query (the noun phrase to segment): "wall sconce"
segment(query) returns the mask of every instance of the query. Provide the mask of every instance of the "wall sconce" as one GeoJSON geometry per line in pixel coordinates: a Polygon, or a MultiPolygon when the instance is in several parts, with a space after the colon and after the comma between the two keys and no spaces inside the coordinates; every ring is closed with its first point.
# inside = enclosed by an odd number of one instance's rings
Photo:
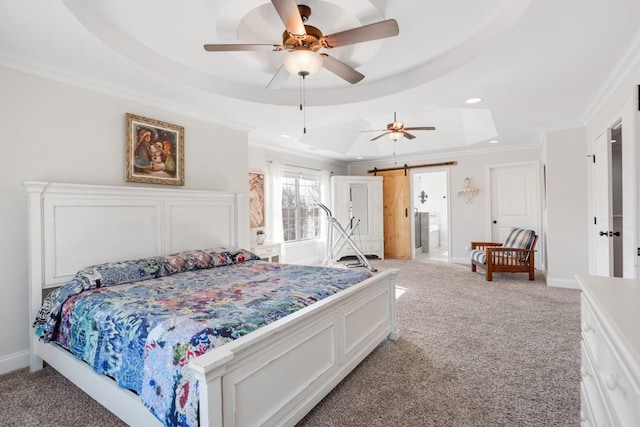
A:
{"type": "Polygon", "coordinates": [[[422,190],[419,195],[418,197],[420,202],[423,204],[425,203],[428,196],[425,192],[426,191],[422,190]]]}
{"type": "Polygon", "coordinates": [[[465,199],[466,203],[472,203],[474,197],[479,194],[479,189],[470,185],[470,178],[466,177],[468,178],[465,178],[465,186],[459,190],[458,191],[458,195],[459,197],[463,197],[465,199]]]}

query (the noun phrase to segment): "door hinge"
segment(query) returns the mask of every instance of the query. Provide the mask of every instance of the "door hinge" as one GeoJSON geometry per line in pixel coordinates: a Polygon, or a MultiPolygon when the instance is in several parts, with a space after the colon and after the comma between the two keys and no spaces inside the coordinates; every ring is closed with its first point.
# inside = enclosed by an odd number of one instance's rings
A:
{"type": "Polygon", "coordinates": [[[594,225],[597,225],[597,217],[594,217],[594,225]]]}

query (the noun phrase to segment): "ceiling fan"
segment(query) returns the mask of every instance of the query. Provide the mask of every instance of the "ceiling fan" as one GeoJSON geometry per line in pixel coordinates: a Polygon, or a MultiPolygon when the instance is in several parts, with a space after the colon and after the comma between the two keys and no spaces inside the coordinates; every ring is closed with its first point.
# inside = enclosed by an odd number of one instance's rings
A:
{"type": "Polygon", "coordinates": [[[402,137],[409,139],[415,139],[416,136],[406,131],[425,130],[435,130],[436,128],[432,126],[414,127],[405,127],[403,122],[397,121],[396,112],[394,112],[394,122],[387,124],[387,130],[370,130],[376,132],[383,132],[383,133],[371,139],[371,141],[377,140],[387,134],[392,140],[396,141],[402,137]]]}
{"type": "Polygon", "coordinates": [[[285,58],[284,63],[267,86],[267,88],[275,88],[283,83],[289,73],[303,77],[316,72],[323,67],[333,73],[352,84],[358,83],[365,76],[348,65],[325,53],[317,53],[322,48],[328,49],[395,36],[399,34],[399,28],[396,19],[390,19],[354,28],[325,36],[318,28],[306,24],[312,10],[307,5],[297,5],[295,0],[271,0],[274,6],[286,28],[282,36],[282,44],[205,44],[204,49],[209,52],[250,51],[260,51],[265,50],[280,51],[285,50],[290,51],[285,58]]]}

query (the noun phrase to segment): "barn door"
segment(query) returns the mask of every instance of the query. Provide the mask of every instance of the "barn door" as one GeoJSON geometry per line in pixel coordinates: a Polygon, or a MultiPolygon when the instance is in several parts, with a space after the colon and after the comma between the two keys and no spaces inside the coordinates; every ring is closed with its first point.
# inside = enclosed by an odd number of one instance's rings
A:
{"type": "Polygon", "coordinates": [[[383,204],[384,226],[384,254],[385,258],[406,259],[411,259],[411,225],[409,192],[410,188],[409,170],[394,170],[392,171],[377,172],[377,175],[383,176],[383,204]]]}

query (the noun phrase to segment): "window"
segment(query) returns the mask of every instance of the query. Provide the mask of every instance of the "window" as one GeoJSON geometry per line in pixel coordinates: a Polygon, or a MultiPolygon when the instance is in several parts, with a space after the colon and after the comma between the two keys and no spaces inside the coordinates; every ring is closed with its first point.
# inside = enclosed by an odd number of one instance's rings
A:
{"type": "Polygon", "coordinates": [[[321,225],[320,222],[321,217],[320,207],[316,205],[320,198],[320,191],[321,185],[320,178],[301,174],[286,173],[283,180],[282,201],[282,210],[284,242],[298,241],[316,238],[320,236],[321,225]]]}

